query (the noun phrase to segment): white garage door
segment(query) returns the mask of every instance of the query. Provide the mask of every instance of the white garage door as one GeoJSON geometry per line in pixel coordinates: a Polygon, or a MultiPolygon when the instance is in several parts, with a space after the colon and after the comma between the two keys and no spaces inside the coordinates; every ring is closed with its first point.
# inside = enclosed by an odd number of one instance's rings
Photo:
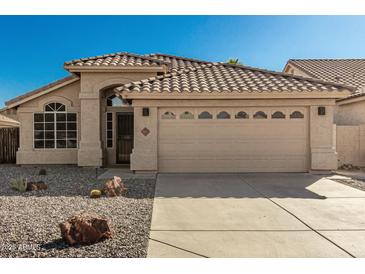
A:
{"type": "Polygon", "coordinates": [[[306,108],[264,107],[251,108],[161,108],[159,112],[159,157],[158,163],[160,172],[300,172],[308,170],[309,155],[308,150],[308,113],[306,108]]]}

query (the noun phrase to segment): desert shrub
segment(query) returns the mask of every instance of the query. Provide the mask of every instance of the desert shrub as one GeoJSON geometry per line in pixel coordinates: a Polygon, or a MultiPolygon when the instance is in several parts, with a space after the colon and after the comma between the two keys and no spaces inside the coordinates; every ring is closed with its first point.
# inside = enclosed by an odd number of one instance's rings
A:
{"type": "Polygon", "coordinates": [[[18,178],[14,179],[13,178],[10,182],[10,186],[11,188],[20,192],[25,192],[27,188],[27,180],[25,178],[21,177],[18,178]]]}
{"type": "Polygon", "coordinates": [[[94,189],[92,190],[91,190],[90,194],[90,198],[100,198],[102,193],[99,189],[94,189]]]}

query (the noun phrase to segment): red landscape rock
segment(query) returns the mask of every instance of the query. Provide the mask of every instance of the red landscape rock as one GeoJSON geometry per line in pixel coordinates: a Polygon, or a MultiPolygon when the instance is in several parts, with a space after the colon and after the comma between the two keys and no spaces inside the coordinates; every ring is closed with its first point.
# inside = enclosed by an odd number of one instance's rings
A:
{"type": "Polygon", "coordinates": [[[101,217],[95,214],[82,214],[80,215],[76,215],[68,219],[67,221],[60,224],[61,234],[62,238],[70,245],[81,244],[92,244],[100,241],[104,239],[111,238],[113,233],[112,234],[111,224],[107,218],[101,217]]]}
{"type": "Polygon", "coordinates": [[[106,181],[106,182],[103,189],[103,193],[108,197],[113,197],[118,196],[126,192],[127,190],[124,186],[124,185],[120,177],[114,176],[114,179],[106,181]]]}
{"type": "Polygon", "coordinates": [[[26,191],[40,190],[44,190],[48,188],[47,184],[46,184],[42,181],[38,181],[40,182],[27,182],[27,186],[26,191]]]}

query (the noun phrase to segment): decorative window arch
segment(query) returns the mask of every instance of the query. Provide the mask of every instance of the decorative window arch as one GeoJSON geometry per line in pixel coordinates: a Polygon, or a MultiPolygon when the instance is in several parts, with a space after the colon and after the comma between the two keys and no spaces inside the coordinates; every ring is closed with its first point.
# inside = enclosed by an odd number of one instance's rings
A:
{"type": "Polygon", "coordinates": [[[281,111],[278,111],[274,112],[271,116],[272,119],[285,119],[286,115],[282,112],[281,111]]]}
{"type": "Polygon", "coordinates": [[[44,106],[44,111],[47,112],[62,112],[60,111],[65,112],[66,110],[66,106],[64,104],[56,102],[51,102],[53,103],[49,103],[44,106]]]}
{"type": "Polygon", "coordinates": [[[228,112],[224,111],[221,111],[221,112],[217,114],[217,119],[230,119],[231,117],[231,116],[228,112]]]}
{"type": "Polygon", "coordinates": [[[108,96],[106,100],[107,106],[115,107],[119,107],[130,106],[130,104],[125,100],[124,100],[118,96],[114,95],[108,96]]]}
{"type": "Polygon", "coordinates": [[[235,116],[235,119],[249,119],[249,115],[245,112],[243,111],[238,112],[235,116]]]}
{"type": "Polygon", "coordinates": [[[176,115],[172,112],[171,111],[167,111],[163,114],[162,114],[161,118],[164,119],[176,119],[176,115]]]}
{"type": "Polygon", "coordinates": [[[213,118],[212,114],[207,111],[205,111],[201,112],[198,116],[198,119],[211,119],[213,118]]]}
{"type": "Polygon", "coordinates": [[[180,119],[194,119],[194,115],[190,112],[188,111],[186,111],[180,114],[180,119]]]}
{"type": "Polygon", "coordinates": [[[254,119],[267,119],[267,114],[265,112],[261,111],[257,111],[253,116],[254,119]]]}
{"type": "Polygon", "coordinates": [[[60,149],[77,148],[77,114],[72,112],[66,112],[66,107],[64,104],[55,102],[44,104],[44,112],[34,113],[33,120],[33,130],[34,134],[33,143],[35,149],[60,149]]]}
{"type": "Polygon", "coordinates": [[[300,119],[304,118],[304,114],[299,111],[294,111],[290,114],[290,118],[293,119],[300,119]]]}

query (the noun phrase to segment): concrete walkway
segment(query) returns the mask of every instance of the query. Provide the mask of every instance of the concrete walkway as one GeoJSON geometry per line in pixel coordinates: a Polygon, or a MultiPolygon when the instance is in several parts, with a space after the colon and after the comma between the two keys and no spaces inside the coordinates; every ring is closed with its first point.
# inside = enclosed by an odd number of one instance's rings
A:
{"type": "Polygon", "coordinates": [[[280,174],[241,174],[235,175],[221,174],[158,174],[148,251],[148,257],[365,257],[365,192],[341,184],[324,177],[307,174],[280,174]]]}

